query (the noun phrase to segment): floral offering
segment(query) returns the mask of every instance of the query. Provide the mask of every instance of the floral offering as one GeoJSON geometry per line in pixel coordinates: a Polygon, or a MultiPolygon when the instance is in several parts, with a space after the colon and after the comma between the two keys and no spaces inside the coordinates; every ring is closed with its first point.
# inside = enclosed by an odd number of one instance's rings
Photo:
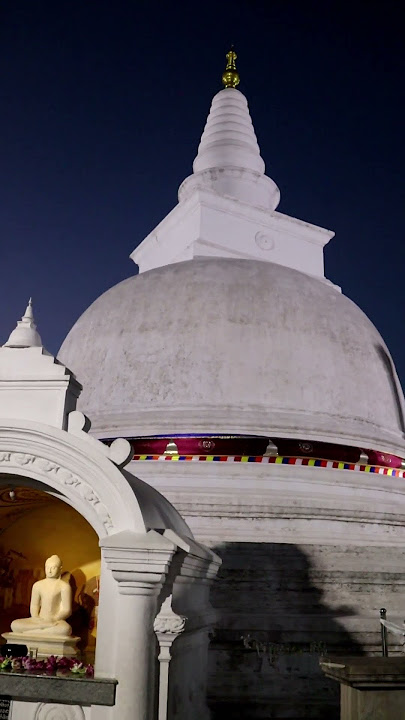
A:
{"type": "Polygon", "coordinates": [[[70,673],[78,677],[83,676],[90,677],[94,677],[94,668],[92,664],[85,665],[81,662],[78,662],[76,658],[58,657],[52,655],[47,658],[40,660],[28,656],[11,658],[0,656],[0,671],[31,672],[53,675],[57,673],[70,673]]]}

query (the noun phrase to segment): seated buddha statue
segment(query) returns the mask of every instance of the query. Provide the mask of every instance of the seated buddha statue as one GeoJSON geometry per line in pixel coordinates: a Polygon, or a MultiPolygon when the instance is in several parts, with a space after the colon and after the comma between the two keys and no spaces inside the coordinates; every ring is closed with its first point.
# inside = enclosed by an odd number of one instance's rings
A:
{"type": "Polygon", "coordinates": [[[14,620],[11,624],[12,632],[20,635],[24,634],[37,636],[68,637],[72,635],[72,628],[65,620],[72,614],[72,593],[70,585],[61,579],[62,564],[60,558],[55,554],[45,561],[45,578],[34,583],[31,594],[30,611],[31,617],[14,620]]]}

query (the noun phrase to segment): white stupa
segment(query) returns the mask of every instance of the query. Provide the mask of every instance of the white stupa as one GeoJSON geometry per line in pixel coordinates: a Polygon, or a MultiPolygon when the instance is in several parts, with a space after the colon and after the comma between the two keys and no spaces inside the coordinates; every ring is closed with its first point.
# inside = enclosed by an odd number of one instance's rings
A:
{"type": "Polygon", "coordinates": [[[17,322],[17,326],[12,332],[4,347],[18,347],[22,348],[31,347],[42,347],[42,341],[37,329],[34,318],[32,303],[32,299],[30,298],[24,314],[21,320],[17,322]]]}
{"type": "MultiPolygon", "coordinates": [[[[161,490],[185,517],[197,538],[216,548],[223,559],[223,577],[214,600],[224,614],[215,649],[215,671],[209,692],[215,706],[229,717],[252,716],[259,691],[251,687],[251,655],[232,664],[243,634],[266,636],[270,641],[308,648],[313,640],[327,646],[377,651],[379,640],[379,607],[384,604],[396,615],[404,611],[405,594],[391,589],[405,562],[405,482],[401,465],[405,455],[404,398],[389,351],[372,322],[324,276],[323,249],[334,233],[278,212],[280,193],[275,182],[266,175],[245,97],[239,90],[234,51],[229,52],[223,88],[214,98],[190,176],[180,186],[178,204],[131,254],[140,272],[107,291],[88,308],[69,333],[60,350],[60,361],[74,370],[84,389],[78,406],[92,417],[94,433],[102,440],[122,436],[132,439],[137,475],[161,490]]],[[[280,717],[294,717],[294,698],[300,698],[300,712],[322,702],[325,681],[320,679],[317,660],[291,659],[288,683],[269,673],[260,686],[260,703],[280,709],[280,717]]],[[[323,718],[336,700],[326,693],[323,718]]]]}
{"type": "Polygon", "coordinates": [[[281,194],[273,180],[267,178],[244,95],[234,87],[227,87],[215,95],[191,174],[180,186],[178,204],[131,254],[141,273],[123,281],[98,298],[72,328],[60,350],[61,361],[74,369],[85,388],[79,404],[93,417],[93,427],[100,437],[190,433],[238,433],[278,437],[295,437],[381,450],[404,457],[403,397],[389,352],[379,333],[361,310],[324,277],[323,248],[334,233],[275,211],[281,194]]]}

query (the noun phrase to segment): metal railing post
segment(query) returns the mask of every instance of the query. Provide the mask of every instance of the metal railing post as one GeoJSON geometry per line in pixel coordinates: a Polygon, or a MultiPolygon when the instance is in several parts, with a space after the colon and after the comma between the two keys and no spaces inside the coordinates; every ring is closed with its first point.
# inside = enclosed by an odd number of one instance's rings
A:
{"type": "MultiPolygon", "coordinates": [[[[387,629],[383,623],[380,623],[381,627],[381,634],[382,652],[382,656],[384,657],[388,657],[387,633],[387,629]]],[[[381,607],[380,612],[380,619],[382,620],[386,620],[386,609],[381,607]]]]}

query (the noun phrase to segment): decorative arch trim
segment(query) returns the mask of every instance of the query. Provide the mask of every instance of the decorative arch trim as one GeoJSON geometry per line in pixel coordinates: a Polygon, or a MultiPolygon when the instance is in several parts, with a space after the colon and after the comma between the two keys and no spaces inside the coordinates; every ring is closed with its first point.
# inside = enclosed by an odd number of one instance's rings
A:
{"type": "Polygon", "coordinates": [[[87,520],[98,534],[100,539],[125,529],[138,533],[145,533],[146,529],[136,496],[120,470],[106,455],[105,446],[83,432],[73,434],[69,432],[35,423],[0,422],[0,474],[18,476],[35,480],[52,488],[67,498],[68,502],[87,520]]]}

